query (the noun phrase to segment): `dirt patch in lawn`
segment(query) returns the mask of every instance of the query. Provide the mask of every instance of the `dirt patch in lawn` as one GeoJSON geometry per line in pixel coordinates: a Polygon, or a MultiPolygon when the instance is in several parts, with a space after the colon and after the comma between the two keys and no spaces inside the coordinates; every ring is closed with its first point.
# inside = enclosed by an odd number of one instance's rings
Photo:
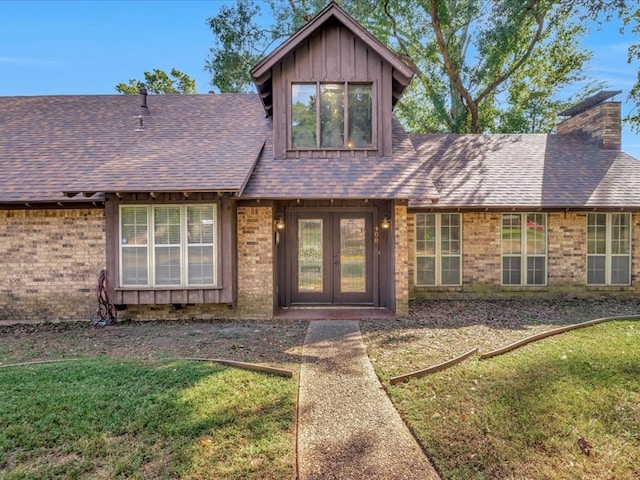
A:
{"type": "Polygon", "coordinates": [[[478,300],[438,300],[418,299],[411,301],[409,316],[386,322],[374,321],[360,321],[362,332],[372,363],[386,366],[383,372],[378,369],[378,374],[384,379],[443,362],[475,348],[484,353],[538,333],[562,326],[605,317],[632,315],[640,315],[640,296],[603,296],[580,298],[575,297],[478,300]]]}
{"type": "Polygon", "coordinates": [[[28,324],[20,324],[0,327],[0,365],[31,361],[81,357],[108,356],[112,357],[151,360],[185,357],[216,358],[250,362],[297,370],[308,323],[292,321],[282,322],[273,321],[261,322],[216,321],[208,322],[179,321],[133,322],[128,321],[104,327],[94,327],[88,322],[28,324]]]}
{"type": "MultiPolygon", "coordinates": [[[[31,361],[66,358],[104,356],[152,360],[182,357],[219,358],[263,364],[298,370],[308,321],[221,321],[178,321],[124,322],[105,327],[94,327],[88,322],[27,324],[0,326],[0,365],[31,361]]],[[[560,326],[603,317],[640,314],[640,296],[607,296],[587,298],[542,298],[483,300],[439,300],[417,299],[411,301],[409,315],[393,320],[360,321],[360,325],[372,362],[382,361],[390,367],[383,374],[392,376],[447,360],[476,347],[483,353],[528,336],[560,326]]]]}

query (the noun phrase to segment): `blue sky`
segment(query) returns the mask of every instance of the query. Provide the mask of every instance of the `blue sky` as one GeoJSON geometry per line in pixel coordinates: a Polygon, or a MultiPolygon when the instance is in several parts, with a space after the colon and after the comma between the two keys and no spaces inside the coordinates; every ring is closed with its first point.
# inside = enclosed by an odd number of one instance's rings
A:
{"type": "MultiPolygon", "coordinates": [[[[159,68],[169,72],[174,66],[196,80],[198,92],[205,93],[210,89],[209,76],[203,69],[213,38],[205,20],[216,14],[222,4],[234,2],[216,0],[182,1],[109,1],[105,0],[83,1],[16,1],[0,0],[0,95],[115,94],[115,85],[133,78],[142,79],[144,71],[159,68]]],[[[587,72],[590,76],[605,81],[609,89],[624,90],[615,100],[623,101],[623,116],[638,107],[627,101],[627,94],[634,81],[639,64],[626,64],[627,48],[633,37],[619,35],[618,25],[607,25],[600,31],[595,31],[584,40],[585,45],[594,51],[594,57],[587,72]]],[[[626,125],[623,132],[623,150],[640,159],[640,135],[632,133],[626,125]]]]}

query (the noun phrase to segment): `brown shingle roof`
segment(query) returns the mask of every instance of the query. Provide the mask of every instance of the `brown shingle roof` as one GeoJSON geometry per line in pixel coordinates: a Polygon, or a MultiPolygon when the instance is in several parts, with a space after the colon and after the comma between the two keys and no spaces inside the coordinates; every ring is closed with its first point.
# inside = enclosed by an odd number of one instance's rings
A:
{"type": "Polygon", "coordinates": [[[424,174],[424,162],[418,158],[410,139],[398,121],[394,118],[393,129],[393,157],[373,158],[317,158],[273,159],[271,145],[266,145],[242,197],[267,198],[277,199],[286,198],[383,198],[418,199],[430,203],[438,198],[438,193],[428,176],[424,174]]]}
{"type": "Polygon", "coordinates": [[[0,202],[42,202],[66,200],[62,192],[169,191],[242,191],[265,142],[271,135],[271,121],[266,118],[259,99],[256,95],[150,95],[147,99],[151,116],[144,119],[145,131],[137,131],[140,99],[137,95],[15,97],[0,97],[0,202]]]}
{"type": "MultiPolygon", "coordinates": [[[[476,207],[489,208],[512,207],[520,208],[541,207],[577,208],[582,207],[640,207],[640,161],[622,152],[603,150],[572,135],[463,135],[430,134],[410,136],[420,155],[425,161],[425,174],[432,178],[441,196],[436,207],[476,207]]],[[[411,200],[410,207],[433,207],[430,202],[411,200]]]]}
{"type": "MultiPolygon", "coordinates": [[[[69,201],[62,192],[99,192],[89,199],[101,199],[100,192],[153,191],[224,191],[238,193],[243,198],[409,198],[411,207],[458,208],[542,208],[619,207],[640,208],[640,162],[624,153],[600,149],[573,135],[407,135],[394,118],[394,158],[272,159],[271,120],[265,117],[258,95],[242,95],[149,96],[150,117],[144,119],[145,131],[137,132],[140,97],[120,95],[90,96],[0,97],[0,203],[27,203],[69,201]]],[[[87,201],[80,194],[70,201],[87,201]]]]}

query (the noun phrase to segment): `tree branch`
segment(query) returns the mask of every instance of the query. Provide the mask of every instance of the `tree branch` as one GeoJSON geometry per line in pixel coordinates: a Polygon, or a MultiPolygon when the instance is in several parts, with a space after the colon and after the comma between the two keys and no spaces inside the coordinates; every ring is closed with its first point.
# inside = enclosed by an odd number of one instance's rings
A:
{"type": "Polygon", "coordinates": [[[389,8],[389,0],[384,0],[383,6],[385,14],[389,19],[392,25],[392,29],[393,35],[405,56],[415,71],[427,93],[433,101],[434,107],[435,107],[439,117],[446,123],[448,128],[451,129],[454,124],[454,120],[442,105],[434,100],[438,97],[438,95],[432,84],[428,80],[427,76],[424,72],[415,62],[411,54],[411,51],[403,37],[399,33],[396,19],[390,11],[389,8]]]}
{"type": "Polygon", "coordinates": [[[475,98],[478,103],[491,93],[496,90],[498,86],[504,82],[514,74],[526,61],[530,57],[533,50],[540,39],[544,30],[544,18],[534,12],[533,7],[536,2],[535,2],[526,10],[532,15],[536,22],[537,26],[536,32],[530,41],[525,51],[519,60],[516,62],[507,70],[500,75],[492,82],[475,98]]]}
{"type": "Polygon", "coordinates": [[[479,133],[479,118],[477,104],[472,97],[470,93],[463,84],[459,73],[454,66],[453,62],[449,54],[444,36],[441,27],[436,0],[430,0],[430,10],[431,22],[439,49],[442,56],[444,65],[448,76],[463,101],[463,105],[466,110],[471,116],[471,127],[472,133],[479,133]]]}

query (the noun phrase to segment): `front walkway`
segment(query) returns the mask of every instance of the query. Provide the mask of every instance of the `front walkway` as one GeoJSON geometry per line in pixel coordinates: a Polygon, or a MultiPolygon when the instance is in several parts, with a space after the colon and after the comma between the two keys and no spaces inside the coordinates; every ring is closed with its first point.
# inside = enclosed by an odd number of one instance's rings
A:
{"type": "Polygon", "coordinates": [[[393,406],[379,382],[368,359],[357,321],[310,321],[305,341],[300,376],[297,455],[300,480],[411,479],[438,479],[439,477],[393,406]]]}

